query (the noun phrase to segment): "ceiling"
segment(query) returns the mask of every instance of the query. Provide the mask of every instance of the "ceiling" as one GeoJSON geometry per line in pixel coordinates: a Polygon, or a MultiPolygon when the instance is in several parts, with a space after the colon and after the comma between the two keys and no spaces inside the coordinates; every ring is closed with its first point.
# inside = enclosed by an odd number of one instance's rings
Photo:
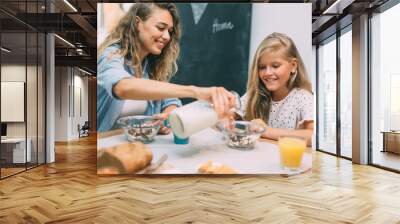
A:
{"type": "MultiPolygon", "coordinates": [[[[28,34],[27,39],[28,47],[25,53],[24,51],[25,38],[21,38],[16,34],[27,31],[54,32],[60,37],[72,44],[69,44],[59,38],[55,38],[55,43],[56,65],[68,65],[78,66],[94,73],[96,70],[96,39],[97,15],[96,10],[97,4],[97,0],[47,0],[47,6],[45,0],[0,0],[0,23],[3,34],[2,39],[3,47],[5,42],[12,43],[7,46],[7,48],[15,49],[15,57],[20,57],[35,51],[36,46],[36,42],[32,40],[33,36],[28,34]]],[[[255,2],[286,3],[312,3],[312,35],[314,44],[318,43],[325,38],[335,33],[337,29],[351,24],[352,18],[368,10],[373,10],[389,0],[292,0],[288,1],[282,0],[262,0],[255,2]]],[[[110,0],[105,2],[116,2],[110,0]]]]}
{"type": "Polygon", "coordinates": [[[97,24],[96,11],[97,1],[93,0],[68,0],[67,2],[63,0],[47,0],[47,6],[45,0],[0,0],[0,25],[2,32],[2,45],[13,51],[7,54],[7,60],[17,62],[25,59],[25,55],[29,59],[36,54],[39,45],[39,51],[43,46],[41,43],[37,44],[35,38],[38,33],[49,32],[53,32],[59,36],[55,38],[55,61],[56,65],[78,66],[94,74],[96,73],[96,30],[97,24]],[[70,44],[67,43],[61,39],[67,40],[70,44]],[[27,32],[26,36],[20,34],[27,32]],[[67,3],[72,4],[70,7],[67,3]]]}
{"type": "Polygon", "coordinates": [[[312,30],[313,44],[319,43],[323,40],[336,33],[336,31],[341,29],[351,24],[353,18],[358,16],[369,11],[373,11],[380,6],[389,0],[311,0],[312,4],[312,14],[313,12],[312,21],[312,30]]]}

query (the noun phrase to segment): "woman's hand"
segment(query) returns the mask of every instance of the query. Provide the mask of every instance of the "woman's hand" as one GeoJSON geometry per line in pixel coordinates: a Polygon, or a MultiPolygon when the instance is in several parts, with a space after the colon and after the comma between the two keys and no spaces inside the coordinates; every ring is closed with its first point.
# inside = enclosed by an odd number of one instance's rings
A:
{"type": "Polygon", "coordinates": [[[234,107],[236,102],[236,100],[235,96],[224,88],[222,87],[195,87],[195,98],[202,100],[206,100],[212,104],[220,119],[230,115],[231,114],[230,109],[234,107]]]}
{"type": "MultiPolygon", "coordinates": [[[[171,111],[172,111],[178,107],[175,105],[170,105],[163,109],[162,113],[161,113],[153,115],[155,117],[161,120],[161,121],[165,121],[168,117],[171,111]]],[[[161,122],[160,128],[158,134],[165,135],[169,135],[167,134],[171,133],[171,128],[164,125],[164,122],[161,122]]]]}
{"type": "Polygon", "coordinates": [[[160,123],[160,128],[158,132],[158,134],[165,135],[169,134],[171,131],[170,127],[164,126],[164,122],[162,121],[164,121],[168,118],[168,114],[170,113],[158,113],[160,114],[156,114],[152,116],[160,120],[161,124],[160,123]]]}
{"type": "Polygon", "coordinates": [[[171,133],[171,128],[168,127],[163,125],[162,123],[158,132],[158,134],[163,135],[167,135],[171,133]]]}

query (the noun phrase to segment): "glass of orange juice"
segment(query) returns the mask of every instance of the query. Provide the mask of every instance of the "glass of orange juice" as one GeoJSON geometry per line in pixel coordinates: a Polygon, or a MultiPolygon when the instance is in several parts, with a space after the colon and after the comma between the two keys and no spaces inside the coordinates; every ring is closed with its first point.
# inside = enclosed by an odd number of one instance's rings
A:
{"type": "Polygon", "coordinates": [[[305,138],[301,137],[293,136],[284,136],[279,138],[278,143],[280,151],[281,163],[282,167],[287,170],[292,171],[297,171],[300,167],[304,152],[307,146],[307,142],[305,138]]]}

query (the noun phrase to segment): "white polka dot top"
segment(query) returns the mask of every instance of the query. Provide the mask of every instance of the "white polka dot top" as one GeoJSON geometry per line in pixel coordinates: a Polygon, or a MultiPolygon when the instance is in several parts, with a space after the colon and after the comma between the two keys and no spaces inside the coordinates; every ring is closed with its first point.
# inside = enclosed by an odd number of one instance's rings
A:
{"type": "MultiPolygon", "coordinates": [[[[298,88],[294,88],[285,98],[279,101],[271,101],[271,103],[268,126],[275,128],[302,129],[304,121],[314,121],[314,98],[312,94],[306,90],[298,88]]],[[[245,110],[247,103],[247,93],[241,97],[242,109],[245,110]]]]}

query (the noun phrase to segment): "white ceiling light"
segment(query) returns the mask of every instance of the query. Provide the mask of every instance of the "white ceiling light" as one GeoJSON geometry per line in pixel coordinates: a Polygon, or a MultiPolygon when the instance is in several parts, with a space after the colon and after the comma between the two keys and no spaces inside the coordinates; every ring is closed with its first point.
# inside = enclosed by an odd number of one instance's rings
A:
{"type": "Polygon", "coordinates": [[[349,5],[355,1],[356,0],[337,0],[325,10],[324,11],[322,14],[342,14],[344,9],[349,6],[349,5]]]}
{"type": "Polygon", "coordinates": [[[12,51],[6,48],[2,47],[1,46],[1,51],[3,51],[7,53],[10,53],[12,51]]]}
{"type": "Polygon", "coordinates": [[[64,1],[73,11],[78,12],[78,10],[69,2],[67,1],[69,0],[64,0],[64,1]]]}
{"type": "Polygon", "coordinates": [[[78,67],[78,71],[79,70],[84,73],[89,75],[89,76],[93,75],[87,71],[82,69],[78,67]]]}
{"type": "Polygon", "coordinates": [[[75,48],[75,45],[74,45],[65,39],[60,36],[56,34],[53,35],[68,45],[74,48],[75,48]]]}

